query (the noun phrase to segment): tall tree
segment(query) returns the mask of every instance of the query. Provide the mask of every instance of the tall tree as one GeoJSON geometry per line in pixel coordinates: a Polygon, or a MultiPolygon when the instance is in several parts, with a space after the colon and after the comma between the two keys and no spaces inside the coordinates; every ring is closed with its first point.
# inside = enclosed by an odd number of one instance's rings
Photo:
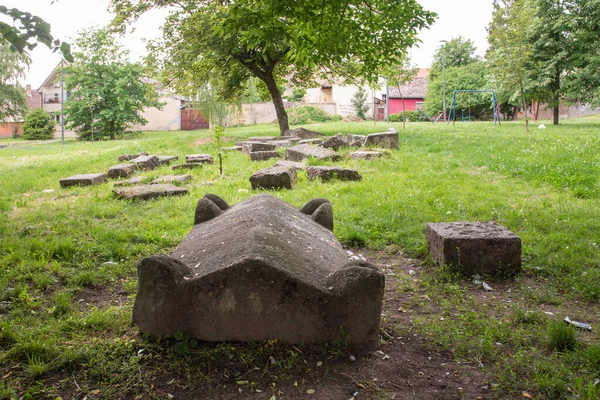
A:
{"type": "Polygon", "coordinates": [[[488,31],[488,38],[489,46],[486,56],[494,88],[498,90],[501,97],[505,97],[510,102],[520,104],[525,114],[526,131],[528,131],[528,120],[526,95],[527,79],[527,68],[532,52],[532,46],[527,39],[527,33],[535,10],[531,8],[529,0],[494,0],[494,11],[488,31]]]}
{"type": "Polygon", "coordinates": [[[75,54],[75,61],[65,69],[65,82],[67,91],[71,94],[65,105],[66,123],[69,128],[79,130],[81,138],[87,139],[92,135],[97,137],[108,136],[112,140],[116,135],[123,134],[131,124],[144,124],[148,122],[139,114],[147,107],[161,107],[156,88],[145,81],[143,67],[138,64],[129,63],[127,59],[128,53],[122,50],[108,30],[91,28],[82,32],[75,42],[79,50],[75,54]]]}
{"type": "Polygon", "coordinates": [[[236,96],[246,80],[252,76],[259,78],[267,86],[276,110],[281,134],[285,134],[289,127],[287,115],[277,83],[277,78],[286,78],[294,87],[308,86],[319,73],[354,80],[377,81],[381,64],[397,64],[411,46],[418,42],[417,35],[419,30],[432,24],[436,14],[424,10],[416,0],[393,1],[383,0],[235,0],[111,0],[112,9],[116,14],[115,25],[124,31],[128,23],[152,8],[177,7],[170,14],[164,26],[162,43],[155,46],[154,50],[163,50],[163,55],[153,51],[154,62],[163,71],[166,81],[177,86],[179,91],[184,92],[209,81],[212,87],[219,88],[223,98],[236,96]]]}
{"type": "Polygon", "coordinates": [[[12,51],[8,44],[0,42],[0,121],[13,120],[22,119],[27,108],[27,102],[24,89],[19,85],[19,80],[24,79],[30,59],[23,54],[12,51]]]}
{"type": "Polygon", "coordinates": [[[539,92],[546,95],[544,99],[553,110],[553,125],[559,124],[559,111],[561,92],[562,78],[567,72],[570,67],[572,39],[568,34],[570,16],[566,13],[568,6],[567,1],[559,0],[533,0],[536,7],[536,14],[528,31],[528,40],[532,46],[532,55],[528,70],[530,79],[533,86],[537,87],[539,92]]]}

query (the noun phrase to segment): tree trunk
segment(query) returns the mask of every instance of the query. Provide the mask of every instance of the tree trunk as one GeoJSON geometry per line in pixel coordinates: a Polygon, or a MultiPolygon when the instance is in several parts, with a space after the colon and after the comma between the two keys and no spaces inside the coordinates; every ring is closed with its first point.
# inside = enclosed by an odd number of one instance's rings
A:
{"type": "Polygon", "coordinates": [[[553,93],[554,106],[553,111],[553,125],[558,125],[559,123],[560,100],[559,92],[560,84],[560,71],[556,71],[554,86],[553,93]]]}
{"type": "Polygon", "coordinates": [[[110,140],[114,140],[115,138],[115,125],[114,121],[111,121],[110,124],[110,140]]]}
{"type": "Polygon", "coordinates": [[[527,106],[525,98],[523,86],[522,81],[521,83],[520,81],[519,86],[521,97],[521,99],[525,117],[526,127],[526,131],[528,134],[529,129],[528,124],[528,119],[527,106]]]}
{"type": "Polygon", "coordinates": [[[405,104],[404,100],[403,95],[400,89],[400,86],[397,86],[397,88],[401,97],[402,104],[403,110],[403,118],[402,116],[403,122],[403,129],[407,128],[406,127],[406,123],[405,104]]]}
{"type": "Polygon", "coordinates": [[[259,77],[266,85],[269,91],[272,98],[273,105],[275,106],[276,114],[280,129],[280,135],[285,136],[289,130],[288,116],[283,103],[283,99],[280,93],[272,73],[270,74],[265,74],[259,77]]]}

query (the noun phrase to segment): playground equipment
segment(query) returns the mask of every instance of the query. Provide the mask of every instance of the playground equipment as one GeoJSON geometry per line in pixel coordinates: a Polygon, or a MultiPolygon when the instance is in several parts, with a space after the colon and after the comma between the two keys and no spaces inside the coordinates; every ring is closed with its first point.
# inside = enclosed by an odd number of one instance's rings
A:
{"type": "MultiPolygon", "coordinates": [[[[456,120],[456,97],[457,93],[492,93],[492,103],[494,126],[497,121],[500,125],[500,120],[497,102],[495,92],[494,90],[454,90],[450,110],[449,119],[453,121],[453,125],[456,120]]],[[[461,111],[461,120],[464,121],[466,120],[471,121],[470,104],[469,102],[468,111],[468,115],[465,115],[465,111],[463,108],[461,111]]]]}
{"type": "Polygon", "coordinates": [[[420,117],[419,116],[419,121],[423,121],[424,120],[434,123],[438,122],[442,119],[445,123],[447,121],[444,117],[444,113],[440,112],[436,117],[432,117],[427,114],[418,108],[417,111],[419,113],[420,117]]]}

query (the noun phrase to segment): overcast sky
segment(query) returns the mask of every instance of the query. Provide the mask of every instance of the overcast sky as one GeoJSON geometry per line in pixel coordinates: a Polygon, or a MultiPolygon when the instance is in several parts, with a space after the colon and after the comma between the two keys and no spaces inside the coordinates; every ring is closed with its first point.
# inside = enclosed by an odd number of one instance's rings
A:
{"type": "MultiPolygon", "coordinates": [[[[447,40],[460,35],[474,41],[480,55],[484,54],[487,47],[487,35],[486,30],[492,15],[492,0],[418,0],[425,8],[438,13],[438,18],[432,27],[421,32],[420,37],[423,42],[420,47],[412,50],[412,62],[418,66],[428,68],[440,40],[447,40]]],[[[41,17],[51,24],[53,36],[62,40],[72,40],[80,30],[88,27],[106,25],[112,19],[107,10],[108,0],[59,0],[51,4],[52,0],[2,0],[2,4],[10,8],[15,7],[41,17]]],[[[124,45],[130,49],[135,58],[141,57],[145,51],[145,46],[142,42],[142,38],[151,39],[160,35],[160,27],[164,19],[164,14],[160,11],[154,11],[145,15],[135,26],[136,31],[123,40],[124,45]]],[[[26,81],[37,89],[60,60],[60,54],[54,54],[43,45],[39,45],[31,54],[33,61],[26,81]]]]}

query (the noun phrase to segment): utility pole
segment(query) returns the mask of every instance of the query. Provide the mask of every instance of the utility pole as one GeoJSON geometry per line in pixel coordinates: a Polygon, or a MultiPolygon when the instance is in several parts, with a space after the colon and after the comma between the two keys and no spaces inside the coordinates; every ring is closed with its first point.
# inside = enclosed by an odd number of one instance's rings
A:
{"type": "Polygon", "coordinates": [[[61,59],[61,137],[62,145],[64,145],[64,59],[61,59]]]}
{"type": "Polygon", "coordinates": [[[442,52],[442,68],[443,90],[443,105],[444,121],[447,125],[449,122],[447,117],[446,98],[446,91],[445,70],[445,46],[447,41],[445,40],[441,40],[440,43],[443,43],[442,52]]]}

